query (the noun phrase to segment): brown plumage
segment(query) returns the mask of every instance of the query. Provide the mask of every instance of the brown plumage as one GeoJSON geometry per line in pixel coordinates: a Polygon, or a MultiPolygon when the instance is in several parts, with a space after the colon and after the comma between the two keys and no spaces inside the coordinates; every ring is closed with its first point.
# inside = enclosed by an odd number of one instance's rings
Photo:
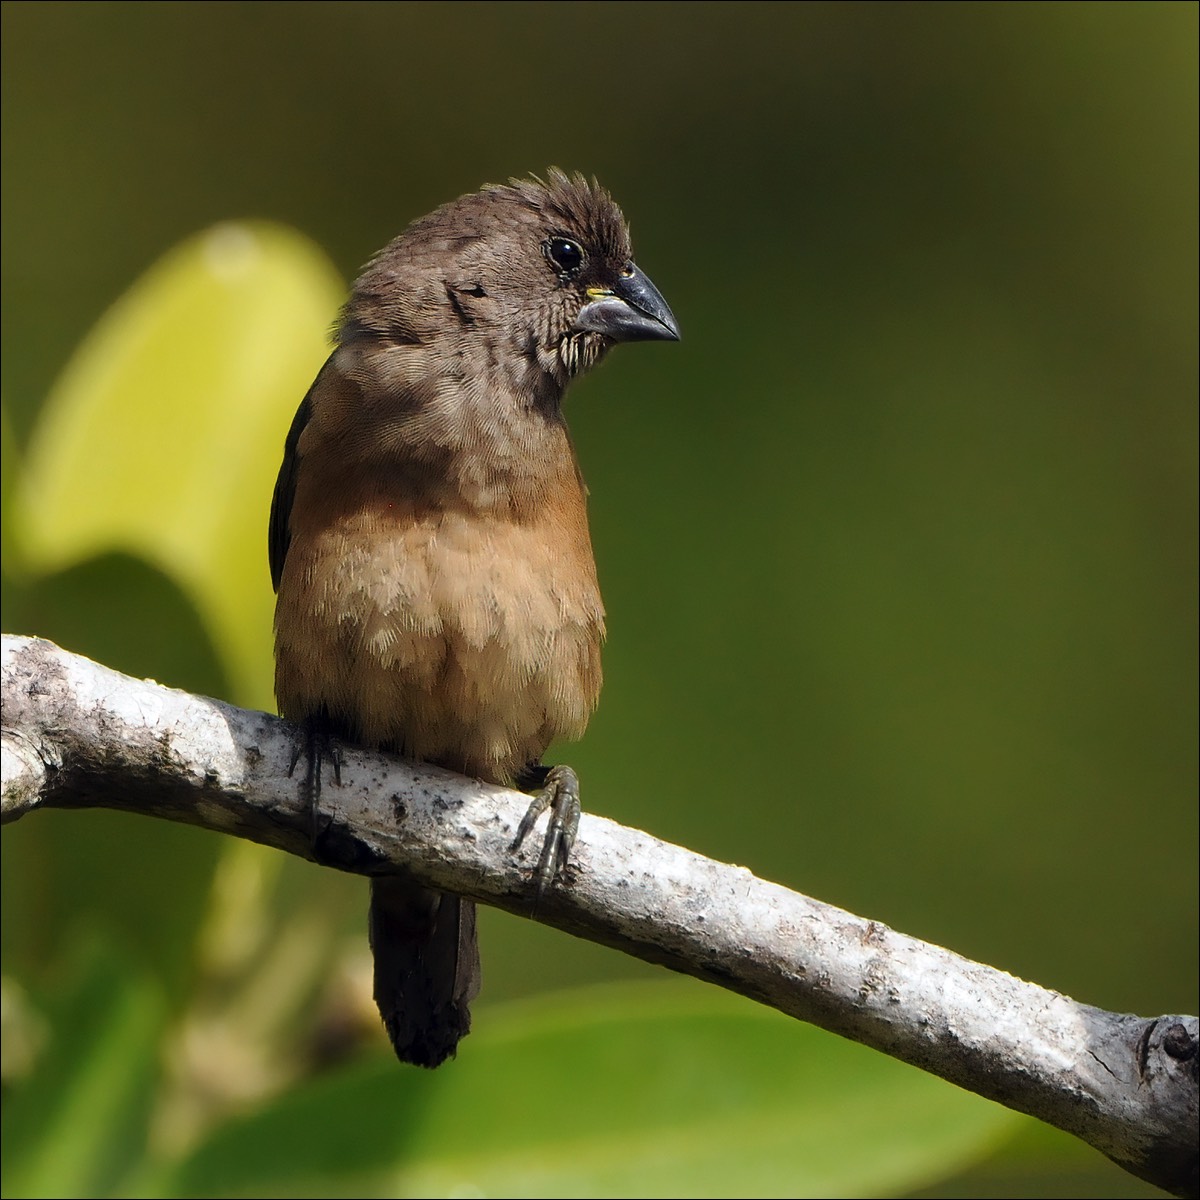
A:
{"type": "MultiPolygon", "coordinates": [[[[585,492],[560,406],[568,379],[594,364],[614,341],[679,336],[671,311],[633,261],[621,211],[598,185],[553,170],[546,181],[522,181],[464,196],[412,224],[365,267],[344,310],[334,349],[301,406],[287,439],[270,518],[270,558],[276,591],[276,692],[281,713],[315,731],[436,764],[496,784],[545,777],[536,767],[552,738],[580,736],[599,696],[604,619],[587,524],[585,492]]],[[[443,1062],[470,1027],[468,1005],[480,986],[473,905],[396,876],[373,880],[370,924],[377,1001],[399,1058],[428,1067],[443,1062]]],[[[577,799],[572,773],[550,779],[552,804],[568,829],[562,845],[547,847],[551,873],[565,861],[577,799]]]]}

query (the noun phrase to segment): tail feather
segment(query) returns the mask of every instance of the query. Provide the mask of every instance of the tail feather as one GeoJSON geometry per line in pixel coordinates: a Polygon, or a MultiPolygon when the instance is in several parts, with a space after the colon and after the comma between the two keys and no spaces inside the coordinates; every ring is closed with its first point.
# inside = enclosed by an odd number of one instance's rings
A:
{"type": "Polygon", "coordinates": [[[372,879],[369,930],[374,959],[374,997],[399,1060],[432,1068],[454,1055],[458,1041],[470,1031],[469,1003],[479,993],[480,971],[474,903],[451,894],[435,892],[397,877],[372,879]]]}

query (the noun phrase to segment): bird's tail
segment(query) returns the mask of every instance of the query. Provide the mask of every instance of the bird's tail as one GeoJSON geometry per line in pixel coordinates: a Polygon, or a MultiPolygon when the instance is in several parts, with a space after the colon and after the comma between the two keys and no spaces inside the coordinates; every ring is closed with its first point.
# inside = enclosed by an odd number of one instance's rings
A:
{"type": "Polygon", "coordinates": [[[398,877],[372,879],[369,930],[374,959],[374,997],[399,1060],[433,1068],[455,1053],[457,1044],[470,1030],[469,1003],[479,992],[480,971],[474,903],[451,894],[435,892],[398,877]]]}

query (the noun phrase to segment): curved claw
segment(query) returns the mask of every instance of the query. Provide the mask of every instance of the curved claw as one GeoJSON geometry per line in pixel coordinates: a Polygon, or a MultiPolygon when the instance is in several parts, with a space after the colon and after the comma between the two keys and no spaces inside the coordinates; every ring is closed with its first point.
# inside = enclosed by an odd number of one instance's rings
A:
{"type": "Polygon", "coordinates": [[[541,897],[547,885],[560,875],[568,864],[570,852],[577,835],[581,812],[578,777],[571,767],[560,764],[548,769],[533,765],[522,772],[520,783],[541,783],[520,823],[510,850],[519,848],[541,814],[549,808],[550,817],[535,873],[537,897],[541,897]]]}
{"type": "Polygon", "coordinates": [[[327,761],[332,767],[335,786],[341,786],[341,751],[337,741],[323,718],[310,716],[301,723],[299,735],[295,739],[288,775],[292,776],[301,757],[305,758],[305,772],[300,784],[300,795],[309,812],[311,842],[314,849],[331,822],[329,818],[321,825],[320,797],[322,786],[322,768],[327,761]]]}

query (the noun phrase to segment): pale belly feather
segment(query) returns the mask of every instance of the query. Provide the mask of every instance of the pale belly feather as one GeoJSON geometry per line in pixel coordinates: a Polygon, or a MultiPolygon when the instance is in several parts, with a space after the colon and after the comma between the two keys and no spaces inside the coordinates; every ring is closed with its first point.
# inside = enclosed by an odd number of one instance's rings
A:
{"type": "Polygon", "coordinates": [[[359,741],[503,783],[522,765],[539,759],[552,739],[580,737],[598,697],[604,617],[590,552],[544,524],[524,525],[443,511],[400,527],[375,513],[358,513],[290,545],[276,620],[277,695],[284,715],[308,715],[321,705],[359,741]]]}

